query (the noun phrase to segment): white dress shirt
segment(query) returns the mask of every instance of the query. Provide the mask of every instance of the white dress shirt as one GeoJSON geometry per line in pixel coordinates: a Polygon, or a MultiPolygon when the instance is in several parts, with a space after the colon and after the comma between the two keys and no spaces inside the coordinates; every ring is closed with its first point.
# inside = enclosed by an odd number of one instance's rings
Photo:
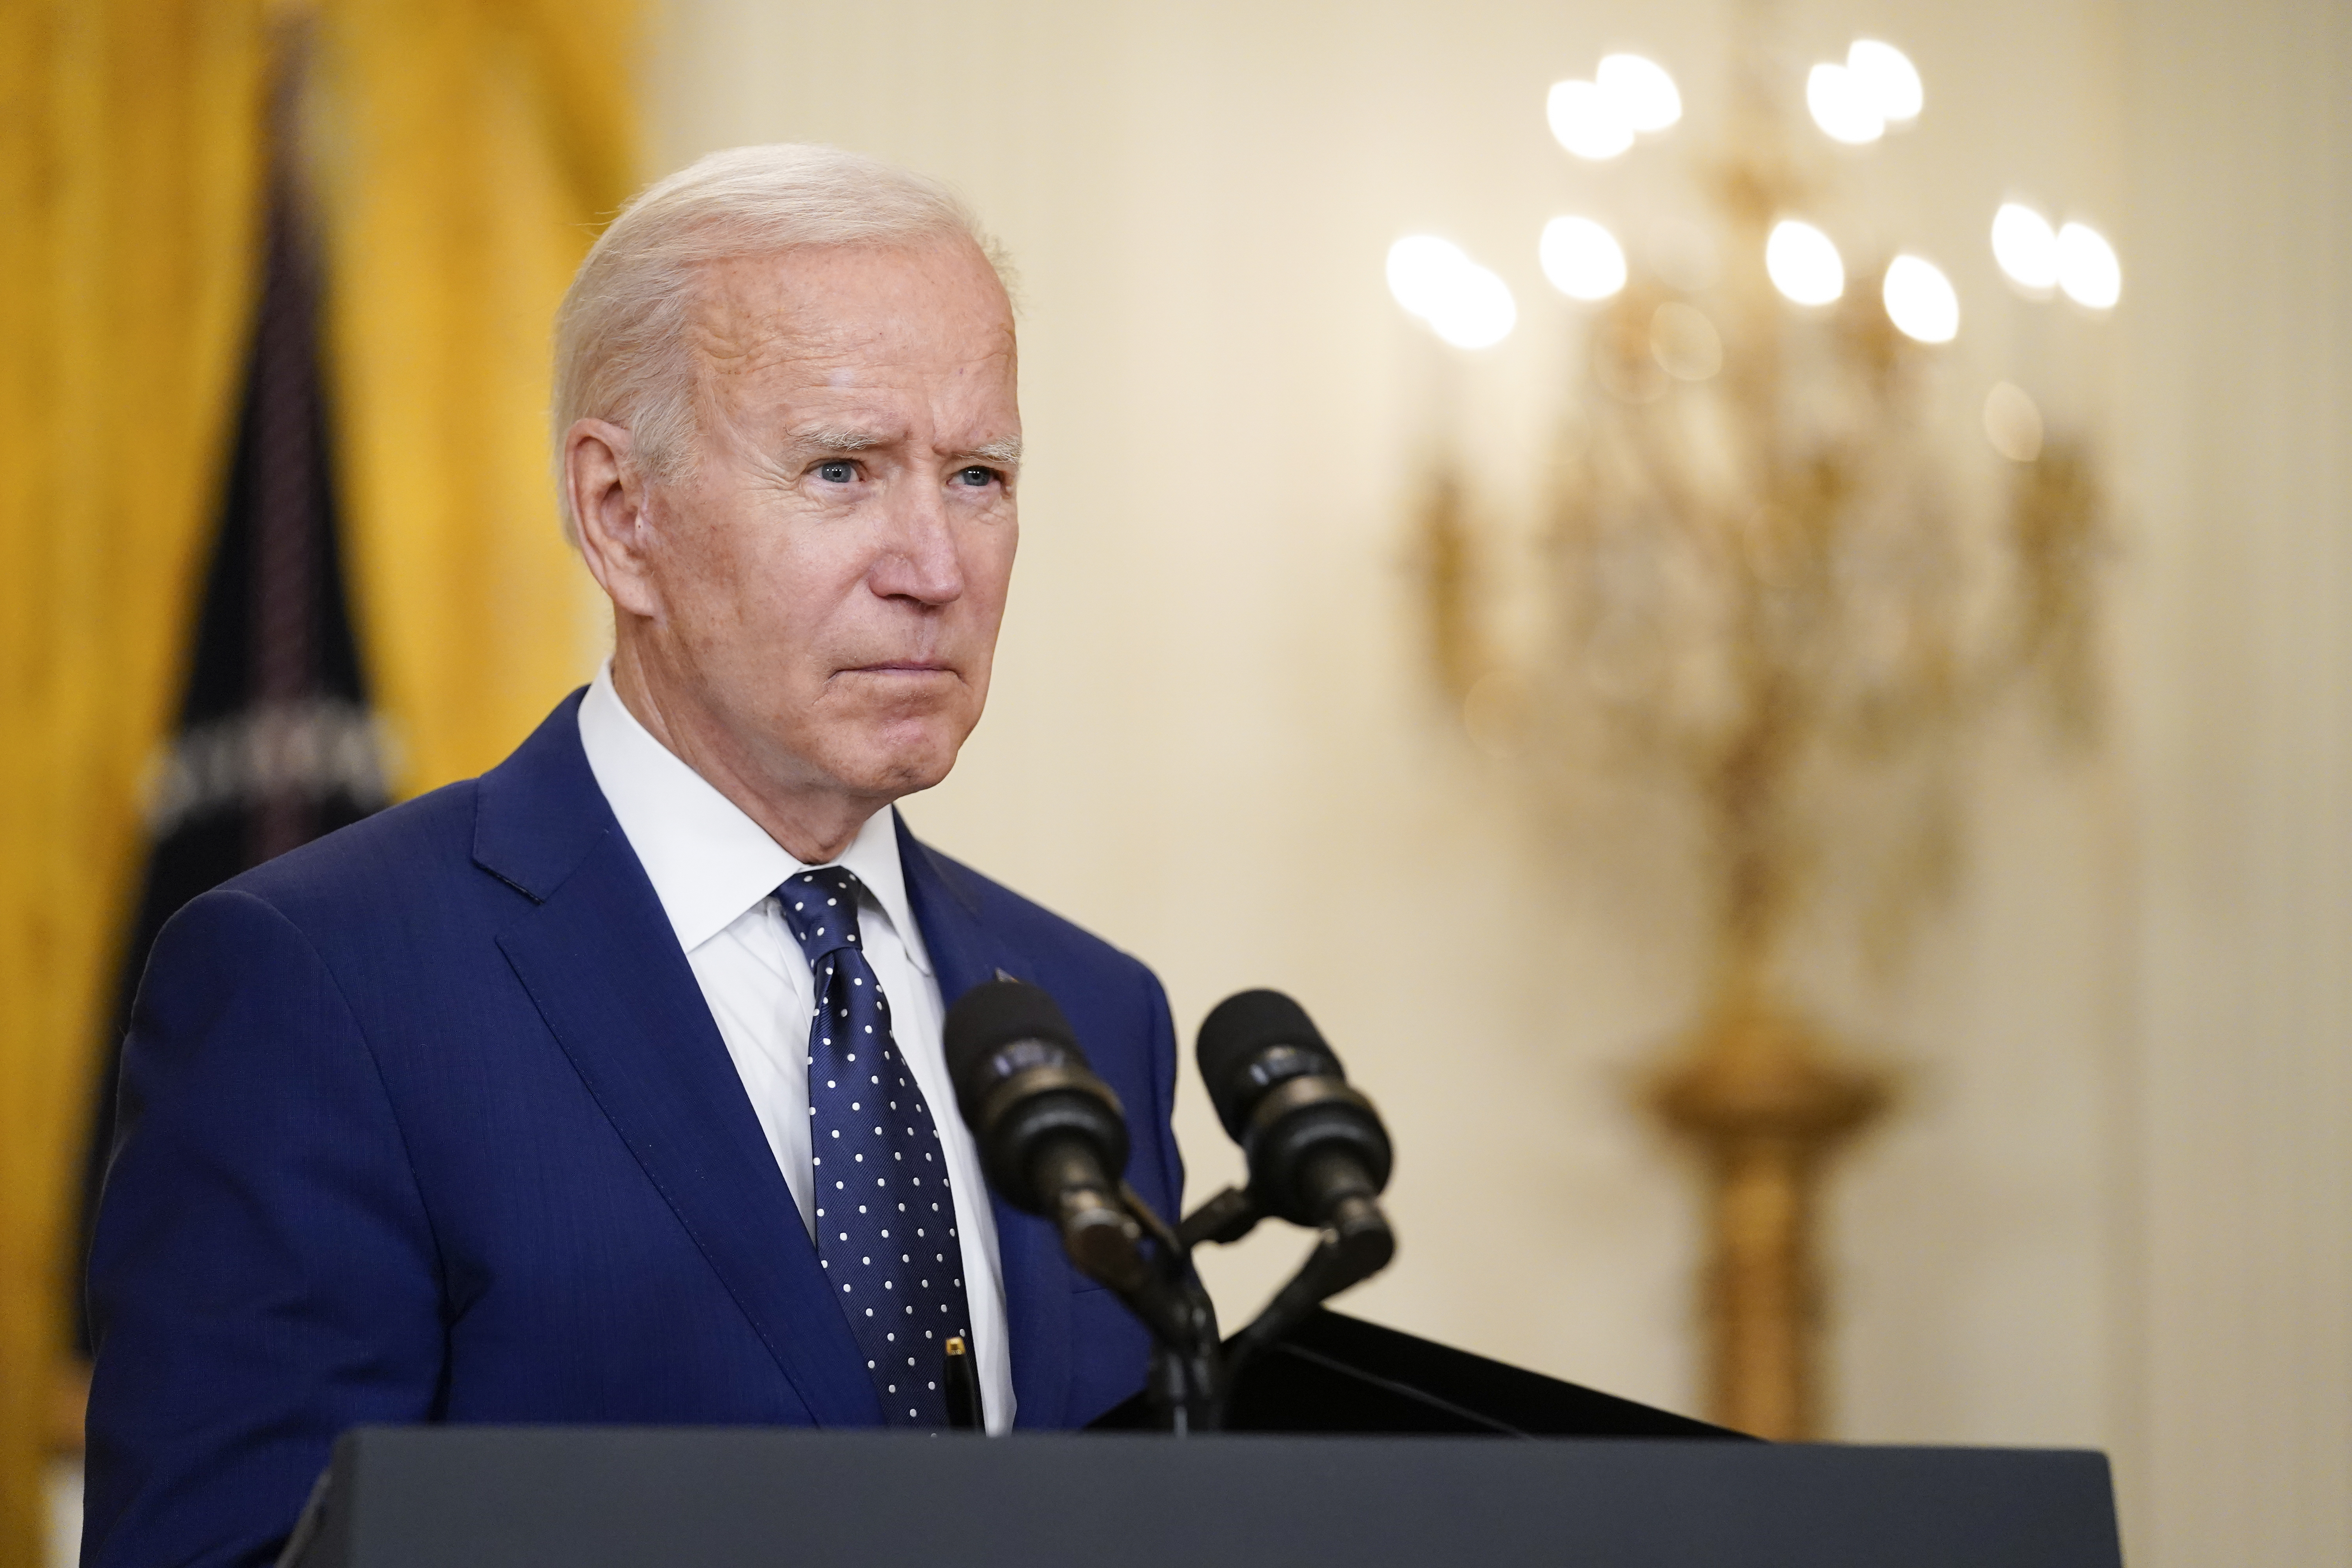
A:
{"type": "MultiPolygon", "coordinates": [[[[607,662],[581,704],[577,719],[589,765],[667,915],[803,1220],[814,1237],[814,1188],[806,1062],[814,984],[810,963],[779,912],[773,890],[810,867],[785,852],[756,823],[646,731],[617,696],[607,662]]],[[[858,910],[863,949],[889,1002],[892,1033],[932,1113],[950,1169],[978,1371],[990,1432],[1009,1428],[1014,1411],[1001,1268],[992,1212],[974,1141],[960,1117],[943,1056],[941,995],[907,897],[891,810],[876,812],[835,863],[854,872],[863,887],[858,910]]]]}

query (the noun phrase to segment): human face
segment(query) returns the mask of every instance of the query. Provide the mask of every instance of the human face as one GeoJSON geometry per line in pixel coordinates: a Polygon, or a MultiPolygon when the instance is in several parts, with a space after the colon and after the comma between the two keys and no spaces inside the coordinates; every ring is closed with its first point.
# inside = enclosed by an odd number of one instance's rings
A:
{"type": "Polygon", "coordinates": [[[761,797],[814,792],[871,807],[940,781],[982,713],[1017,541],[1014,494],[1020,440],[1013,326],[1005,293],[978,249],[962,240],[915,249],[831,248],[734,260],[710,269],[692,324],[700,377],[697,460],[683,477],[646,487],[638,555],[644,615],[614,594],[667,743],[708,776],[717,770],[761,797]]]}

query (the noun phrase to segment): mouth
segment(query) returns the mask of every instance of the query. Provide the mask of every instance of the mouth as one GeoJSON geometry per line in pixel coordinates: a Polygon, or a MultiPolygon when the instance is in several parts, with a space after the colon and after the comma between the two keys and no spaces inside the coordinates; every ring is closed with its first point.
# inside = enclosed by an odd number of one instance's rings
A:
{"type": "Polygon", "coordinates": [[[953,673],[952,667],[944,661],[908,660],[880,662],[845,668],[839,673],[899,676],[945,675],[953,673]]]}

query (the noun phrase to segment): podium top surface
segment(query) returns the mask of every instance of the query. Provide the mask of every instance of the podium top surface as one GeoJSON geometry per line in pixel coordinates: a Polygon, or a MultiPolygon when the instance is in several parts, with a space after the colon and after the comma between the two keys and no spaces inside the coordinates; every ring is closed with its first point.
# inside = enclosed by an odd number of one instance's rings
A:
{"type": "MultiPolygon", "coordinates": [[[[1228,1431],[1307,1434],[1620,1437],[1701,1437],[1755,1442],[1739,1433],[1484,1357],[1327,1309],[1317,1309],[1249,1363],[1232,1390],[1228,1431]]],[[[1146,1394],[1139,1394],[1091,1425],[1093,1430],[1154,1430],[1158,1426],[1146,1394]]]]}
{"type": "Polygon", "coordinates": [[[2081,1451],[1795,1446],[1678,1440],[1035,1435],[1007,1437],[735,1429],[437,1427],[359,1429],[339,1442],[319,1528],[291,1557],[298,1568],[590,1567],[661,1563],[824,1565],[1184,1568],[1361,1568],[1477,1562],[1696,1568],[2121,1568],[2105,1458],[2081,1451]]]}

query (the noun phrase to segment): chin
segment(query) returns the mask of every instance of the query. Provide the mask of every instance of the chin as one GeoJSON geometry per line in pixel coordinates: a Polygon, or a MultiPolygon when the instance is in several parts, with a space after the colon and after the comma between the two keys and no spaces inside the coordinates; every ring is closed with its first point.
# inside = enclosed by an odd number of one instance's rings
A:
{"type": "Polygon", "coordinates": [[[929,788],[947,778],[957,758],[964,732],[949,733],[927,724],[912,734],[894,725],[896,732],[875,736],[835,770],[836,776],[861,793],[894,798],[929,788]]]}

